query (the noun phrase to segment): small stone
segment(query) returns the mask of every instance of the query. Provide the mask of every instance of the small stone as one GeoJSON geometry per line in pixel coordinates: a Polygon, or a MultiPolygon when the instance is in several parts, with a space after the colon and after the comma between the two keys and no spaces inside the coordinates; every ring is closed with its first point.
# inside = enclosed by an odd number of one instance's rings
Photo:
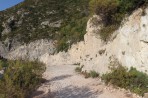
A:
{"type": "Polygon", "coordinates": [[[125,93],[125,96],[128,97],[132,98],[132,94],[130,93],[125,93]]]}

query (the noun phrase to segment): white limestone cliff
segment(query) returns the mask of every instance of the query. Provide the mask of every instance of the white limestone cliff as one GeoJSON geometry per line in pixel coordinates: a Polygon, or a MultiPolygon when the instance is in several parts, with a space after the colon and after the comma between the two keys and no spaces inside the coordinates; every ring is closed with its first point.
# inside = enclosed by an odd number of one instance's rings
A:
{"type": "Polygon", "coordinates": [[[108,66],[112,60],[117,59],[123,66],[127,66],[128,68],[132,66],[137,68],[139,70],[148,73],[148,9],[145,9],[145,15],[142,15],[143,11],[142,9],[138,9],[131,15],[126,19],[124,21],[121,27],[116,31],[114,33],[112,36],[112,40],[107,43],[104,43],[96,32],[99,32],[99,30],[103,25],[98,21],[102,21],[101,20],[98,16],[95,15],[92,17],[97,19],[98,23],[97,25],[92,23],[92,18],[88,21],[87,28],[87,32],[84,37],[84,41],[79,42],[79,43],[75,44],[65,53],[66,52],[61,52],[57,54],[53,55],[50,55],[47,53],[41,56],[40,60],[49,65],[53,65],[81,63],[81,65],[85,65],[84,66],[83,70],[94,70],[100,73],[104,73],[104,72],[108,71],[108,66]]]}
{"type": "Polygon", "coordinates": [[[50,40],[42,39],[43,40],[38,40],[25,45],[18,46],[17,48],[11,51],[9,51],[5,57],[5,58],[12,59],[21,59],[36,60],[40,58],[40,56],[41,56],[47,53],[51,55],[52,54],[55,52],[55,47],[54,42],[50,40]]]}

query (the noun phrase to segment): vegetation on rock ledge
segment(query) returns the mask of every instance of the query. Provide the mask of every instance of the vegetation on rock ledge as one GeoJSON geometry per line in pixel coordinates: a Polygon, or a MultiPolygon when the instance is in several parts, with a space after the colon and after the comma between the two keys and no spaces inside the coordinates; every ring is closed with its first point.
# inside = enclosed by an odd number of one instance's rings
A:
{"type": "Polygon", "coordinates": [[[121,23],[125,17],[125,16],[130,14],[136,9],[143,6],[143,7],[147,5],[148,1],[148,0],[90,0],[90,8],[92,13],[96,13],[96,14],[101,16],[103,20],[104,24],[104,26],[100,32],[99,31],[102,40],[107,41],[109,40],[109,38],[114,31],[118,29],[121,23]]]}

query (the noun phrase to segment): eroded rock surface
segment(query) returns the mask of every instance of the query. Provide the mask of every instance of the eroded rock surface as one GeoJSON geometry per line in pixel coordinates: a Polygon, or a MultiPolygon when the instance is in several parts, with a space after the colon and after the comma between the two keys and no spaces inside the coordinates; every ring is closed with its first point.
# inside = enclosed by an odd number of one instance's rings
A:
{"type": "Polygon", "coordinates": [[[108,70],[108,66],[112,60],[116,59],[120,62],[121,62],[123,66],[127,66],[129,68],[132,66],[137,68],[139,70],[145,72],[147,72],[148,68],[148,21],[148,9],[145,10],[146,14],[147,15],[142,16],[142,9],[137,9],[132,15],[125,19],[123,23],[120,28],[116,31],[114,33],[111,39],[108,43],[104,43],[96,32],[99,32],[99,30],[103,25],[101,24],[99,16],[93,16],[93,18],[97,19],[98,23],[99,24],[95,24],[95,25],[91,22],[92,18],[88,21],[87,28],[87,32],[84,37],[84,41],[82,41],[74,45],[69,49],[67,53],[63,52],[61,52],[55,55],[49,55],[48,53],[44,55],[40,58],[40,60],[47,64],[52,65],[64,64],[68,64],[81,63],[81,65],[85,65],[84,66],[83,70],[94,70],[100,73],[104,73],[108,70]]]}

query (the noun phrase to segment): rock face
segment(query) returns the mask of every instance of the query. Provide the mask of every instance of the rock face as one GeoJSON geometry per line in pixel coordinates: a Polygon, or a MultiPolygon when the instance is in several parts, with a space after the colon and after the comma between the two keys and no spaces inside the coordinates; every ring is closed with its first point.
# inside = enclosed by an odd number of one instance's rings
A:
{"type": "Polygon", "coordinates": [[[19,59],[17,58],[26,59],[33,60],[37,59],[41,56],[46,53],[50,54],[50,55],[54,53],[55,49],[53,42],[54,41],[44,40],[37,40],[39,41],[31,42],[31,43],[27,45],[23,45],[19,47],[15,50],[10,52],[7,56],[8,58],[13,59],[19,59]]]}
{"type": "MultiPolygon", "coordinates": [[[[139,70],[148,73],[148,20],[148,8],[144,10],[146,11],[144,16],[142,15],[143,11],[142,9],[137,9],[134,13],[124,20],[120,28],[114,32],[109,42],[106,43],[100,39],[99,33],[101,28],[103,26],[101,18],[99,16],[95,15],[90,19],[89,20],[87,24],[87,32],[84,37],[84,41],[82,41],[76,44],[72,45],[72,47],[67,51],[69,52],[61,52],[57,54],[53,55],[52,54],[56,51],[55,46],[53,41],[49,40],[38,40],[26,45],[20,45],[20,43],[16,40],[8,40],[4,43],[0,42],[0,55],[6,58],[11,59],[26,59],[33,60],[38,59],[43,62],[49,65],[70,64],[79,63],[84,66],[83,70],[90,71],[90,70],[94,70],[100,73],[104,73],[109,70],[108,69],[108,65],[109,65],[111,61],[118,60],[122,65],[127,67],[130,68],[131,66],[135,67],[139,70]]],[[[51,24],[47,22],[46,21],[42,23],[43,27],[45,25],[51,26],[49,25],[51,24]]],[[[60,21],[54,24],[58,25],[56,26],[60,25],[60,21]]],[[[10,19],[12,21],[13,19],[14,18],[10,19]]],[[[53,23],[52,26],[54,25],[53,23]]],[[[9,32],[4,32],[7,33],[9,32]]]]}
{"type": "Polygon", "coordinates": [[[132,66],[137,68],[139,70],[147,73],[148,67],[148,9],[145,9],[145,13],[146,13],[143,17],[142,14],[142,9],[138,9],[130,16],[126,19],[124,21],[122,25],[112,36],[111,40],[107,43],[105,43],[100,39],[99,34],[96,34],[103,25],[101,24],[99,16],[92,16],[98,21],[98,25],[91,22],[92,18],[88,21],[87,28],[87,32],[84,37],[84,41],[82,41],[74,45],[69,49],[67,53],[63,52],[61,52],[55,55],[49,55],[48,53],[44,55],[40,58],[40,60],[47,64],[53,65],[60,64],[68,64],[81,63],[81,65],[85,65],[84,66],[83,70],[94,70],[101,73],[108,71],[108,66],[112,60],[113,60],[117,59],[123,66],[127,66],[129,68],[132,66]]]}
{"type": "Polygon", "coordinates": [[[1,55],[0,56],[3,56],[4,57],[8,51],[4,45],[3,46],[2,42],[0,42],[0,53],[1,55]]]}
{"type": "MultiPolygon", "coordinates": [[[[35,60],[39,58],[46,53],[50,54],[50,55],[54,53],[55,51],[55,49],[54,42],[50,40],[45,40],[41,39],[43,40],[39,40],[29,43],[31,44],[23,45],[19,46],[12,50],[6,52],[4,57],[10,59],[22,59],[35,60]]],[[[4,52],[4,49],[3,50],[4,52]]]]}
{"type": "Polygon", "coordinates": [[[2,31],[2,35],[4,35],[8,34],[12,31],[12,27],[11,27],[14,23],[14,16],[10,17],[6,22],[7,23],[3,23],[3,26],[4,30],[2,31]]]}

